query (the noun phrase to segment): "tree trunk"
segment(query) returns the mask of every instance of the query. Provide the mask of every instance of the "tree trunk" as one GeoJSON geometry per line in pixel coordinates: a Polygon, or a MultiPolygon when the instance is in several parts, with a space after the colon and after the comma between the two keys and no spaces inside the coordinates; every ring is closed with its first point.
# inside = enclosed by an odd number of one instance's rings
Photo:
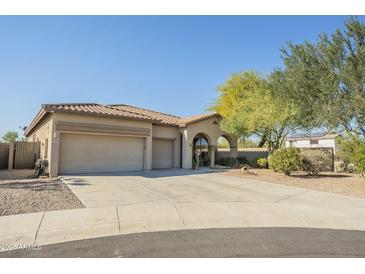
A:
{"type": "Polygon", "coordinates": [[[261,148],[265,145],[266,141],[266,137],[264,135],[258,145],[259,148],[261,148]]]}

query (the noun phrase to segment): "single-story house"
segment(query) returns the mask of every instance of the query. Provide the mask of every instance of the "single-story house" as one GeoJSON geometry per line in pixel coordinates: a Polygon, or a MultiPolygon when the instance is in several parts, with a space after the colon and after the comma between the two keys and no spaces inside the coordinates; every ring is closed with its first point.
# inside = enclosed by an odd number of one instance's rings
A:
{"type": "Polygon", "coordinates": [[[337,139],[338,135],[340,134],[324,132],[320,132],[318,133],[310,133],[293,135],[286,140],[286,147],[309,148],[332,148],[334,153],[336,151],[337,139]]]}
{"type": "Polygon", "coordinates": [[[171,168],[192,168],[197,145],[202,139],[207,144],[209,160],[207,164],[213,167],[215,163],[215,153],[217,146],[217,140],[220,136],[224,136],[230,144],[230,157],[237,157],[237,136],[223,132],[220,128],[220,115],[216,113],[210,113],[187,117],[181,117],[133,106],[123,104],[115,105],[107,105],[92,103],[67,104],[44,104],[27,129],[25,134],[30,141],[38,141],[41,145],[41,158],[49,160],[49,173],[52,178],[61,174],[132,171],[171,168]]]}

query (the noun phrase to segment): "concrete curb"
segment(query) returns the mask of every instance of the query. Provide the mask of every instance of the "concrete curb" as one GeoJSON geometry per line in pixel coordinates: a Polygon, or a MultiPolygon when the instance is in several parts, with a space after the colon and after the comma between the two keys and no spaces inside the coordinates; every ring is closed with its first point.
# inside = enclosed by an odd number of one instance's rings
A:
{"type": "Polygon", "coordinates": [[[304,216],[299,212],[292,208],[290,204],[282,203],[274,205],[273,203],[263,203],[259,205],[248,202],[226,203],[208,203],[152,203],[147,211],[144,205],[120,206],[101,208],[88,208],[43,212],[0,217],[0,251],[6,251],[34,245],[38,246],[78,240],[109,236],[148,232],[168,231],[192,229],[252,227],[289,227],[339,229],[352,230],[365,230],[365,221],[360,220],[356,221],[344,218],[340,219],[330,216],[326,219],[321,216],[304,216]],[[6,223],[6,227],[1,224],[6,223]]]}

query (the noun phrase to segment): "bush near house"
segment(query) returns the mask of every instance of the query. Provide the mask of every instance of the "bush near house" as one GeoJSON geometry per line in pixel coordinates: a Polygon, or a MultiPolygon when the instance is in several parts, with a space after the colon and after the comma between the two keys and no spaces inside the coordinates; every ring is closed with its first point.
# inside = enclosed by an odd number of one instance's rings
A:
{"type": "Polygon", "coordinates": [[[349,136],[351,137],[343,138],[340,142],[342,146],[342,153],[341,153],[345,161],[346,165],[346,170],[350,172],[356,172],[360,173],[365,179],[365,140],[362,138],[353,136],[349,136]]]}
{"type": "Polygon", "coordinates": [[[301,167],[301,161],[300,150],[296,148],[292,147],[288,148],[285,148],[279,149],[275,151],[268,157],[269,167],[275,171],[279,171],[284,173],[289,176],[291,172],[299,170],[301,167]]]}
{"type": "Polygon", "coordinates": [[[218,165],[225,166],[229,166],[231,167],[235,165],[236,163],[236,159],[234,158],[228,157],[230,158],[224,158],[216,159],[215,163],[218,165]]]}
{"type": "Polygon", "coordinates": [[[240,156],[242,157],[237,157],[237,160],[239,164],[247,164],[250,162],[245,158],[247,157],[240,156]]]}
{"type": "Polygon", "coordinates": [[[225,158],[216,159],[216,161],[215,161],[217,165],[226,166],[237,168],[242,164],[248,164],[248,160],[244,157],[239,157],[235,158],[231,157],[229,157],[225,158]]]}
{"type": "Polygon", "coordinates": [[[257,158],[257,163],[260,168],[267,168],[268,164],[268,162],[267,158],[259,158],[258,160],[257,158]]]}
{"type": "Polygon", "coordinates": [[[301,156],[301,169],[304,171],[309,175],[316,175],[321,172],[328,171],[329,161],[329,157],[327,153],[321,150],[317,149],[305,149],[300,152],[301,156]]]}

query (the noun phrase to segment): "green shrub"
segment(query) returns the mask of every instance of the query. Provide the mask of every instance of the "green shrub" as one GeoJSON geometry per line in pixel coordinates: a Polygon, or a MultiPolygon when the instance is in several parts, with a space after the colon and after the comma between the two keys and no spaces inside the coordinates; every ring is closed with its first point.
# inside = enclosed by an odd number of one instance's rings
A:
{"type": "Polygon", "coordinates": [[[305,149],[301,151],[302,165],[302,170],[306,172],[309,175],[316,175],[321,172],[328,171],[331,164],[331,155],[330,155],[324,151],[319,149],[305,149]]]}
{"type": "Polygon", "coordinates": [[[242,156],[243,157],[237,157],[237,160],[239,164],[248,164],[249,162],[246,158],[242,156]]]}
{"type": "Polygon", "coordinates": [[[268,158],[269,166],[271,169],[285,173],[286,175],[290,175],[291,172],[299,170],[301,166],[301,161],[300,150],[296,148],[292,147],[288,148],[285,148],[279,149],[270,154],[268,158]]]}
{"type": "Polygon", "coordinates": [[[259,167],[263,168],[267,168],[268,164],[268,162],[267,158],[259,158],[258,160],[257,158],[257,163],[259,167]]]}
{"type": "Polygon", "coordinates": [[[340,142],[342,146],[342,155],[341,155],[346,163],[346,170],[349,172],[356,172],[360,173],[364,178],[365,176],[365,140],[359,137],[351,136],[350,137],[344,138],[340,140],[340,142]]]}
{"type": "Polygon", "coordinates": [[[216,163],[217,165],[233,167],[237,164],[237,160],[236,158],[228,157],[229,158],[224,158],[216,159],[216,163]]]}
{"type": "Polygon", "coordinates": [[[222,158],[216,159],[215,163],[218,165],[225,166],[234,167],[232,168],[237,168],[241,165],[244,164],[248,164],[248,162],[246,158],[244,157],[238,157],[236,158],[232,157],[228,157],[226,158],[222,158]]]}

